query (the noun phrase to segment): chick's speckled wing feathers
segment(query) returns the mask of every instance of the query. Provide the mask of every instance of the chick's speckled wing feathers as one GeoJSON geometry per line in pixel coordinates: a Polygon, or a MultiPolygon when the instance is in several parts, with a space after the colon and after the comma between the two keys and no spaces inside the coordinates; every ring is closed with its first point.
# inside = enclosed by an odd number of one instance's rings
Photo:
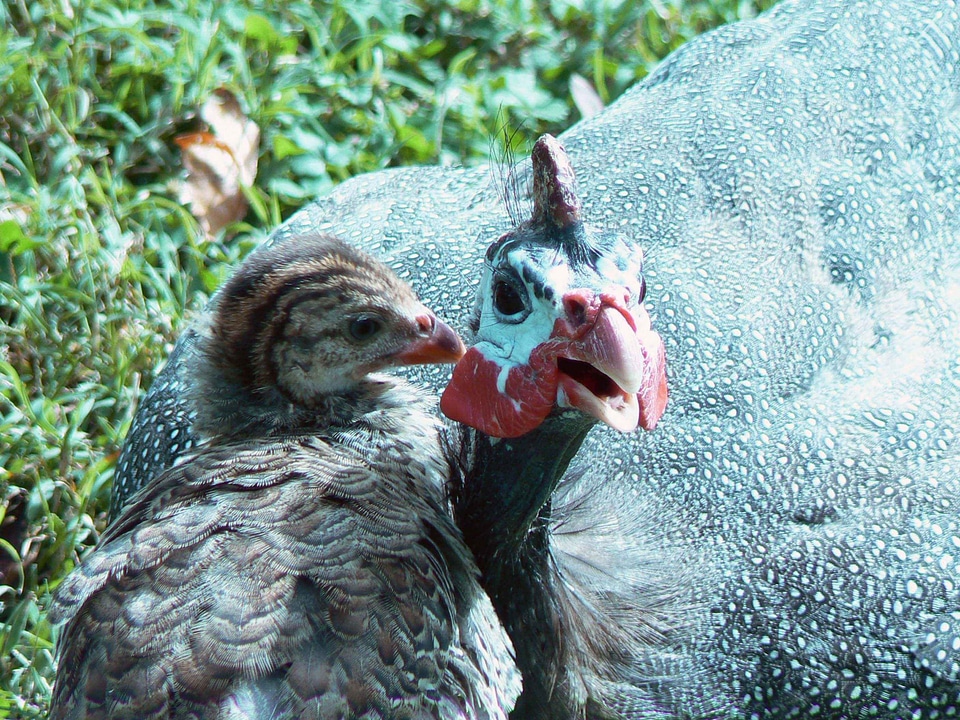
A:
{"type": "Polygon", "coordinates": [[[104,537],[102,545],[59,587],[50,619],[55,622],[75,615],[64,640],[57,690],[78,696],[56,698],[55,707],[73,709],[63,717],[185,717],[220,717],[228,706],[274,706],[288,717],[467,717],[468,670],[459,658],[458,618],[450,576],[465,553],[445,513],[425,498],[413,475],[388,480],[352,452],[308,436],[276,439],[252,447],[228,445],[202,452],[167,472],[139,496],[104,537]],[[174,658],[176,682],[161,670],[163,658],[174,658]],[[440,692],[454,686],[461,695],[440,692]]]}

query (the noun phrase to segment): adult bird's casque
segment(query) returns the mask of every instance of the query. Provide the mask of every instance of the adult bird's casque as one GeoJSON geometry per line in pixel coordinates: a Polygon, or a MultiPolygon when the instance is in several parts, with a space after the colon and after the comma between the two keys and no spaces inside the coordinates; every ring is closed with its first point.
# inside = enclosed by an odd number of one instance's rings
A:
{"type": "Polygon", "coordinates": [[[463,354],[462,341],[382,264],[331,236],[315,234],[254,255],[230,279],[195,328],[197,343],[190,349],[190,405],[206,440],[146,486],[104,534],[99,545],[56,590],[50,618],[68,623],[61,636],[51,718],[219,718],[504,719],[520,690],[510,643],[478,583],[477,569],[448,513],[445,483],[449,471],[439,450],[438,426],[417,388],[378,370],[404,364],[453,362],[463,354]]]}
{"type": "MultiPolygon", "coordinates": [[[[960,714],[960,441],[960,125],[956,124],[960,66],[960,16],[955,3],[938,0],[786,0],[762,16],[693,39],[609,108],[560,136],[578,180],[575,203],[540,202],[555,234],[585,240],[550,244],[530,226],[486,250],[526,217],[507,218],[487,169],[406,168],[355,178],[292,218],[271,239],[280,245],[309,229],[341,233],[392,266],[477,349],[465,359],[484,381],[487,406],[519,411],[486,415],[488,431],[521,436],[495,441],[471,430],[458,450],[466,472],[454,496],[457,514],[527,675],[515,718],[562,717],[572,705],[589,717],[678,718],[938,718],[960,714]],[[658,397],[657,344],[638,309],[641,289],[624,276],[641,249],[650,323],[664,342],[669,399],[654,431],[624,434],[595,421],[599,414],[624,426],[658,397]],[[566,356],[543,343],[573,344],[573,329],[602,343],[566,356]],[[512,490],[484,513],[470,510],[496,489],[512,490]],[[525,371],[530,358],[556,361],[546,374],[525,371]],[[494,519],[505,532],[501,540],[481,532],[494,519]],[[646,363],[627,372],[628,352],[646,363]],[[608,348],[608,362],[587,359],[608,348]]],[[[188,333],[142,403],[117,469],[115,501],[169,464],[199,433],[178,396],[192,338],[188,333]]],[[[517,170],[517,177],[555,176],[562,193],[574,187],[541,158],[517,170]]],[[[414,368],[412,374],[440,392],[449,374],[414,368]]],[[[474,403],[466,420],[480,425],[484,403],[474,403]]]]}

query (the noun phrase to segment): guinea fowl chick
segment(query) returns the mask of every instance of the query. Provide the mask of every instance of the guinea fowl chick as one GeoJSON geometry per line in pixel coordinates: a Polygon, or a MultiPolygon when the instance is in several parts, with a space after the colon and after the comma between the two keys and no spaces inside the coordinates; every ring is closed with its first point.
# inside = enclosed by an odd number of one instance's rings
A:
{"type": "Polygon", "coordinates": [[[450,517],[443,489],[449,469],[440,459],[438,429],[419,390],[399,379],[370,373],[390,366],[454,361],[464,353],[459,337],[417,300],[412,290],[382,264],[331,236],[307,236],[253,254],[218,295],[198,329],[199,340],[192,362],[190,399],[207,441],[144,488],[103,536],[100,544],[56,590],[50,621],[65,622],[50,718],[505,718],[520,690],[511,646],[477,580],[478,571],[450,517]]]}

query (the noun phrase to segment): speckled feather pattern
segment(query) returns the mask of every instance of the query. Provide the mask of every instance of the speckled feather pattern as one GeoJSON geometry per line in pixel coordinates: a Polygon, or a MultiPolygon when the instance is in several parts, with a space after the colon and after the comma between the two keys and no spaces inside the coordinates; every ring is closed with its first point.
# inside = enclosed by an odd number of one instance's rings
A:
{"type": "Polygon", "coordinates": [[[387,268],[329,236],[310,234],[247,260],[225,285],[212,307],[196,322],[183,367],[188,404],[206,434],[198,445],[145,485],[103,535],[100,544],[56,589],[49,620],[66,624],[58,645],[59,668],[51,705],[51,718],[255,718],[333,720],[504,720],[521,688],[510,642],[479,583],[477,567],[448,511],[445,483],[451,468],[440,449],[439,427],[418,387],[370,369],[388,367],[413,350],[421,360],[451,360],[463,353],[459,341],[387,268]],[[351,331],[357,318],[376,318],[377,330],[357,338],[351,331]]]}
{"type": "Polygon", "coordinates": [[[483,677],[481,652],[508,659],[509,647],[475,578],[472,560],[445,510],[436,449],[424,465],[410,436],[412,426],[433,427],[428,418],[409,412],[417,403],[409,387],[389,410],[375,410],[349,431],[283,436],[257,442],[245,441],[209,446],[149,484],[105,534],[100,545],[58,589],[50,620],[72,619],[63,638],[52,718],[233,717],[232,711],[277,718],[498,718],[500,705],[511,703],[510,675],[483,677]]]}
{"type": "MultiPolygon", "coordinates": [[[[953,2],[788,2],[755,20],[730,26],[692,41],[606,111],[562,136],[577,175],[585,221],[628,235],[646,254],[647,307],[667,347],[671,400],[656,432],[625,436],[593,429],[577,458],[597,489],[581,512],[639,518],[618,541],[648,559],[669,548],[661,565],[646,563],[654,585],[678,582],[677,564],[710,570],[690,586],[689,639],[661,650],[663,677],[683,675],[684,682],[654,683],[661,705],[656,711],[623,701],[624,717],[829,718],[939,718],[960,714],[960,515],[960,241],[960,125],[958,121],[960,18],[953,2]]],[[[510,226],[486,169],[398,169],[351,180],[276,231],[274,243],[306,229],[332,229],[385,259],[441,314],[466,328],[487,245],[510,226]]],[[[166,465],[188,435],[171,362],[143,402],[116,475],[120,493],[166,465]]],[[[447,369],[427,368],[413,373],[439,389],[448,378],[447,369]]]]}

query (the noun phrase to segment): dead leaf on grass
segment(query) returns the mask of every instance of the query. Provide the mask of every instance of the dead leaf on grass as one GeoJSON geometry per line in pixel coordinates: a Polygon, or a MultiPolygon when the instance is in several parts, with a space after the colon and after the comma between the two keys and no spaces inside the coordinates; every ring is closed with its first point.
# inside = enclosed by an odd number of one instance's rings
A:
{"type": "Polygon", "coordinates": [[[247,201],[241,188],[251,186],[256,178],[259,147],[259,127],[245,116],[235,96],[225,89],[221,89],[205,102],[200,111],[200,116],[208,126],[208,131],[181,135],[174,140],[182,151],[183,163],[189,175],[180,188],[180,200],[190,205],[191,211],[207,234],[214,235],[225,226],[242,218],[247,210],[247,201]]]}

